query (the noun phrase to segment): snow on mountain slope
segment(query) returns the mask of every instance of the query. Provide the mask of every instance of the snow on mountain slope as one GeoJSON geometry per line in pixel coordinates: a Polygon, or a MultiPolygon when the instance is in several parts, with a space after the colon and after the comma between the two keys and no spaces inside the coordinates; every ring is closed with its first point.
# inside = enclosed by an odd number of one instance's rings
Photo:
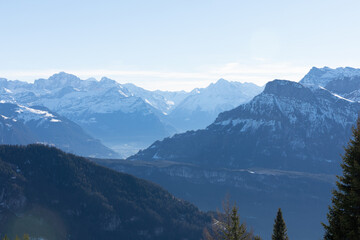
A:
{"type": "Polygon", "coordinates": [[[230,82],[221,78],[215,83],[210,84],[207,88],[199,89],[194,89],[169,115],[169,122],[182,131],[204,128],[213,121],[219,113],[236,107],[241,104],[249,101],[263,90],[263,88],[251,83],[230,82]]]}
{"type": "Polygon", "coordinates": [[[222,79],[206,88],[202,89],[196,89],[192,92],[178,91],[180,92],[149,91],[131,84],[120,84],[113,80],[104,77],[99,81],[94,79],[82,80],[74,75],[61,72],[46,79],[37,79],[33,84],[16,81],[9,81],[0,78],[1,85],[0,90],[3,100],[10,102],[19,103],[25,106],[44,106],[66,117],[80,125],[88,132],[110,146],[120,146],[128,144],[144,147],[156,140],[169,136],[177,131],[202,128],[212,122],[219,112],[230,109],[250,99],[263,89],[252,84],[231,82],[222,79]]]}
{"type": "Polygon", "coordinates": [[[263,88],[251,83],[230,82],[221,78],[215,83],[210,84],[207,88],[196,88],[190,92],[180,91],[176,92],[158,91],[148,91],[131,84],[124,84],[125,87],[133,94],[142,98],[148,103],[162,112],[166,116],[161,116],[166,121],[173,126],[179,131],[193,130],[203,128],[212,122],[220,112],[234,108],[240,104],[248,101],[261,92],[263,88]]]}
{"type": "Polygon", "coordinates": [[[109,146],[118,146],[124,144],[130,144],[143,147],[158,139],[171,135],[175,130],[161,119],[164,113],[142,98],[134,95],[127,88],[113,80],[104,77],[99,82],[93,79],[83,80],[73,75],[62,72],[52,76],[48,79],[41,79],[37,80],[32,84],[23,84],[17,81],[9,81],[3,80],[5,89],[0,87],[0,91],[6,92],[6,100],[9,102],[16,102],[26,106],[44,106],[70,119],[78,124],[93,136],[101,140],[109,146]]]}
{"type": "Polygon", "coordinates": [[[313,67],[304,77],[300,82],[301,84],[309,86],[319,86],[326,87],[327,84],[332,81],[332,80],[341,78],[341,79],[354,77],[356,76],[360,76],[360,69],[359,69],[348,67],[343,68],[341,67],[334,69],[327,67],[319,68],[313,67]]]}
{"type": "Polygon", "coordinates": [[[153,92],[162,96],[166,99],[168,105],[173,106],[169,109],[172,110],[182,102],[187,96],[191,95],[191,92],[187,92],[183,90],[181,91],[165,91],[157,90],[153,92]]]}
{"type": "Polygon", "coordinates": [[[316,68],[312,68],[310,71],[300,82],[301,83],[308,86],[314,87],[318,86],[323,87],[332,92],[352,101],[360,101],[360,69],[350,68],[351,67],[333,69],[325,67],[320,69],[316,68]]]}
{"type": "Polygon", "coordinates": [[[150,91],[136,86],[136,85],[128,83],[123,85],[125,87],[135,96],[141,97],[142,99],[155,108],[159,110],[165,115],[169,114],[185,97],[189,95],[189,93],[182,91],[169,92],[156,90],[158,91],[150,91]]]}
{"type": "Polygon", "coordinates": [[[183,101],[180,104],[177,108],[186,109],[190,111],[194,111],[198,109],[202,111],[213,112],[219,112],[223,111],[227,108],[232,108],[240,104],[250,100],[256,95],[260,93],[263,89],[263,88],[251,83],[230,82],[224,79],[220,79],[215,83],[210,84],[207,88],[199,89],[194,89],[191,95],[189,96],[183,101]]]}
{"type": "Polygon", "coordinates": [[[56,114],[43,107],[29,107],[17,104],[1,102],[0,103],[0,144],[19,144],[42,143],[54,145],[68,152],[79,154],[83,156],[101,157],[112,158],[118,156],[113,151],[107,148],[84,132],[81,127],[67,119],[56,114]]]}
{"type": "Polygon", "coordinates": [[[280,80],[275,80],[267,84],[264,91],[249,102],[229,111],[221,113],[213,124],[203,130],[191,131],[155,142],[148,148],[131,157],[132,160],[136,159],[149,161],[158,160],[166,160],[184,162],[191,162],[202,165],[218,167],[264,168],[284,169],[300,171],[321,172],[334,172],[338,169],[339,155],[343,151],[342,147],[348,140],[351,134],[351,127],[356,121],[360,107],[359,103],[348,101],[338,97],[323,89],[311,89],[295,82],[280,80]]]}

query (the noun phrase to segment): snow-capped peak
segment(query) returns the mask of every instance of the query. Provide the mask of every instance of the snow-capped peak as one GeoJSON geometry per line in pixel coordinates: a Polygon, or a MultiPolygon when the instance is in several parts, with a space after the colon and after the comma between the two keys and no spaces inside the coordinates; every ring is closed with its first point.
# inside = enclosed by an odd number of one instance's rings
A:
{"type": "Polygon", "coordinates": [[[60,72],[53,75],[47,79],[41,79],[35,80],[34,85],[35,89],[46,89],[51,90],[70,86],[74,87],[78,87],[81,83],[81,80],[77,76],[63,72],[60,72]]]}
{"type": "Polygon", "coordinates": [[[300,82],[302,84],[310,86],[322,86],[324,87],[331,81],[338,78],[350,77],[360,76],[360,69],[353,68],[349,67],[344,67],[346,68],[341,67],[334,69],[327,67],[319,68],[313,67],[304,77],[300,82]]]}

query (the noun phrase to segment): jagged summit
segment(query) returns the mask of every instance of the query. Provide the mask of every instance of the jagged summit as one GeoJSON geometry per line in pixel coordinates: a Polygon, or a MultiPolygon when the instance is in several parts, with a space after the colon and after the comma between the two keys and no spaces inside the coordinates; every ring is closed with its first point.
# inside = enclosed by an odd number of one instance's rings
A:
{"type": "Polygon", "coordinates": [[[38,89],[46,89],[50,90],[60,88],[66,87],[68,86],[77,87],[81,84],[81,80],[77,76],[63,72],[59,72],[51,76],[47,79],[39,79],[34,81],[34,87],[38,89]]]}
{"type": "Polygon", "coordinates": [[[100,82],[105,83],[109,83],[114,84],[118,83],[116,81],[111,79],[107,77],[102,77],[100,81],[100,82]]]}
{"type": "Polygon", "coordinates": [[[324,87],[330,82],[335,79],[340,78],[349,78],[357,76],[360,76],[360,69],[349,67],[339,67],[335,69],[329,68],[330,67],[325,67],[321,68],[313,67],[304,77],[300,82],[302,84],[310,86],[320,86],[324,87]]]}
{"type": "Polygon", "coordinates": [[[230,81],[223,79],[225,78],[221,78],[214,83],[210,84],[211,85],[226,85],[230,83],[230,81]]]}
{"type": "Polygon", "coordinates": [[[263,94],[272,94],[278,96],[286,97],[291,98],[303,98],[310,97],[312,94],[311,90],[308,88],[299,83],[291,81],[285,80],[274,80],[272,81],[267,83],[263,92],[263,94]]]}
{"type": "Polygon", "coordinates": [[[65,71],[61,71],[61,72],[53,74],[53,75],[49,77],[49,80],[55,79],[59,80],[68,79],[79,79],[76,75],[64,72],[65,71]]]}
{"type": "Polygon", "coordinates": [[[237,88],[239,86],[255,88],[261,88],[261,87],[253,83],[245,82],[244,83],[235,81],[230,81],[223,78],[218,79],[215,83],[211,83],[207,88],[213,88],[211,87],[221,88],[225,88],[232,87],[236,86],[237,88]]]}

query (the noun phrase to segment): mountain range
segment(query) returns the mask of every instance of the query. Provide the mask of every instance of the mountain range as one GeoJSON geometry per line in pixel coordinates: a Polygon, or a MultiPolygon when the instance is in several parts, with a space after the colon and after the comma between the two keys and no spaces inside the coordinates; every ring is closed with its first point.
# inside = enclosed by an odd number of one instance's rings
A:
{"type": "Polygon", "coordinates": [[[16,103],[29,107],[36,106],[43,106],[60,115],[65,117],[81,126],[86,132],[95,138],[100,140],[105,144],[125,156],[135,153],[139,148],[145,148],[154,141],[171,135],[180,131],[205,127],[216,118],[217,114],[224,110],[228,110],[250,99],[263,89],[253,84],[230,82],[222,79],[206,88],[202,89],[196,89],[190,92],[183,92],[149,91],[131,84],[120,84],[115,81],[105,77],[98,81],[92,78],[83,80],[74,75],[62,72],[45,79],[39,79],[31,83],[16,81],[10,81],[6,79],[0,79],[1,101],[16,103]]]}
{"type": "Polygon", "coordinates": [[[275,80],[266,84],[263,92],[253,98],[250,102],[242,104],[234,109],[220,113],[215,121],[204,129],[178,134],[155,142],[149,147],[128,158],[129,161],[98,160],[97,162],[122,172],[128,172],[140,177],[156,182],[165,187],[174,194],[195,203],[202,209],[213,209],[221,202],[221,197],[229,193],[237,202],[245,220],[255,227],[266,240],[271,234],[272,228],[265,225],[274,218],[269,211],[279,207],[284,208],[290,239],[306,240],[311,236],[316,239],[324,236],[320,223],[326,221],[327,206],[330,202],[331,191],[334,187],[335,175],[340,173],[341,155],[351,136],[352,127],[356,122],[360,108],[355,95],[359,90],[359,70],[351,68],[330,69],[331,68],[313,68],[299,83],[285,80],[275,80]],[[346,90],[341,86],[347,86],[346,90]]]}
{"type": "Polygon", "coordinates": [[[226,81],[222,79],[206,88],[185,92],[148,91],[131,84],[120,84],[108,78],[82,80],[73,75],[62,73],[30,83],[1,79],[0,129],[3,143],[22,144],[37,142],[55,145],[67,151],[90,157],[99,164],[155,182],[167,189],[176,196],[195,203],[203,210],[212,210],[221,205],[221,200],[229,192],[238,203],[246,221],[265,237],[271,233],[272,210],[282,206],[288,221],[289,232],[293,239],[306,239],[308,233],[321,237],[321,227],[316,225],[324,220],[334,181],[334,175],[339,173],[340,156],[351,135],[351,129],[357,118],[360,110],[360,70],[352,68],[314,68],[298,83],[285,80],[273,80],[263,88],[252,85],[226,81]],[[124,160],[102,159],[116,157],[114,153],[93,138],[99,139],[107,145],[126,144],[131,145],[132,141],[150,146],[124,160]],[[302,231],[303,227],[309,230],[305,235],[302,231]],[[187,132],[177,133],[180,129],[187,132]],[[306,219],[310,214],[311,220],[306,219]]]}

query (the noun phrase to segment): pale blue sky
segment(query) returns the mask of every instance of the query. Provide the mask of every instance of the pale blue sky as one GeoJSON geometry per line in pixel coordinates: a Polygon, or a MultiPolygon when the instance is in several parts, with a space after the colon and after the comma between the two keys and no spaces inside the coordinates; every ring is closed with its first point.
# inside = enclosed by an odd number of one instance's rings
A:
{"type": "Polygon", "coordinates": [[[278,0],[266,1],[255,0],[251,1],[209,0],[125,1],[105,0],[99,1],[61,0],[0,0],[0,77],[30,81],[37,78],[46,77],[56,72],[63,71],[76,74],[82,78],[108,76],[122,83],[131,82],[148,89],[189,89],[205,86],[221,77],[232,81],[253,82],[261,85],[275,78],[298,80],[313,66],[328,66],[332,67],[345,66],[360,67],[360,0],[322,0],[282,1],[278,0]]]}

